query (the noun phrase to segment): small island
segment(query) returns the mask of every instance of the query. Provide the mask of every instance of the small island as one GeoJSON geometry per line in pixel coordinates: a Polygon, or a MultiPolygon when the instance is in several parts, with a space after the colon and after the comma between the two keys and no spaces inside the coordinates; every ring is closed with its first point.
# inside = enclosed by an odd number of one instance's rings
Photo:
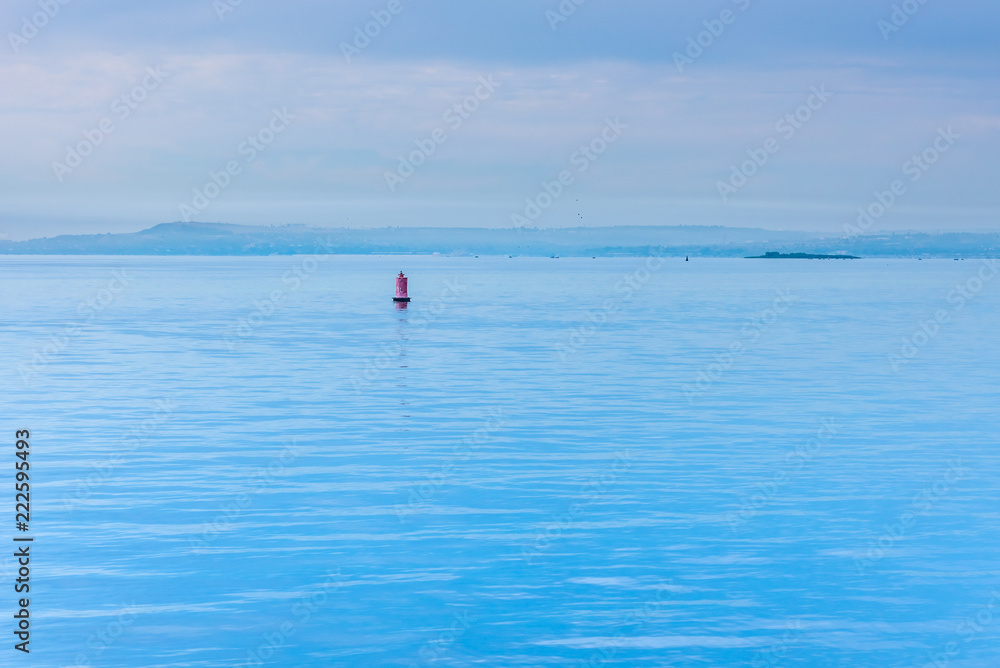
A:
{"type": "Polygon", "coordinates": [[[752,256],[744,259],[861,259],[859,257],[845,254],[831,255],[800,253],[790,253],[768,252],[761,256],[752,256]]]}

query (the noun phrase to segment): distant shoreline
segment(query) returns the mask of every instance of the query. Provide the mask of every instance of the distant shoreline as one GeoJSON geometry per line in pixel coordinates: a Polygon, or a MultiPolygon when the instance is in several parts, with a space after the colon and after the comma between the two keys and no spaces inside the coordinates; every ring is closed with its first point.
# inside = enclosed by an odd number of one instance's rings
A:
{"type": "Polygon", "coordinates": [[[303,225],[251,226],[214,223],[165,223],[134,233],[67,235],[18,241],[0,240],[0,255],[15,256],[39,255],[60,256],[213,256],[378,255],[504,256],[523,257],[704,257],[804,259],[907,258],[1000,258],[1000,234],[968,233],[925,234],[919,233],[824,237],[814,233],[711,226],[634,226],[542,229],[538,228],[314,228],[303,225]]]}
{"type": "Polygon", "coordinates": [[[823,254],[795,253],[790,253],[768,252],[763,255],[746,257],[745,259],[818,259],[822,260],[831,259],[845,259],[850,260],[862,258],[856,256],[844,254],[828,255],[823,254]]]}

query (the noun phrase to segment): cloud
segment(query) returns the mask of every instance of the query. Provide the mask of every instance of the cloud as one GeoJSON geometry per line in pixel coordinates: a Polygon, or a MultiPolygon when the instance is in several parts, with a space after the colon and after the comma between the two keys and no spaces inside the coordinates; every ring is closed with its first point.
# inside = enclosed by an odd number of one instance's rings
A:
{"type": "MultiPolygon", "coordinates": [[[[591,224],[616,222],[615,210],[637,223],[674,222],[840,228],[840,217],[868,201],[941,126],[956,125],[966,138],[887,225],[927,224],[934,211],[963,211],[954,224],[979,226],[998,204],[987,181],[998,146],[997,77],[969,45],[989,54],[998,49],[973,22],[997,14],[991,4],[963,2],[946,9],[930,4],[887,46],[873,23],[890,9],[856,1],[807,7],[792,2],[755,3],[692,65],[679,72],[671,56],[719,12],[688,3],[638,2],[612,7],[587,2],[554,32],[543,17],[550,4],[519,0],[489,8],[448,1],[409,4],[362,54],[348,63],[339,48],[381,3],[345,9],[305,0],[278,5],[244,2],[221,22],[207,0],[141,5],[117,2],[68,4],[21,54],[0,56],[0,85],[8,93],[0,110],[0,166],[0,223],[7,227],[29,220],[53,230],[91,229],[105,218],[110,230],[178,219],[177,205],[231,160],[242,160],[239,145],[264,127],[273,110],[287,108],[296,118],[205,212],[209,219],[324,223],[353,214],[373,223],[509,223],[507,214],[567,166],[574,151],[594,138],[607,118],[622,117],[629,130],[577,183],[548,219],[553,225],[579,221],[575,200],[590,201],[591,224]],[[776,122],[802,105],[813,86],[825,85],[836,94],[727,204],[718,200],[715,184],[776,132],[776,122]],[[384,175],[438,128],[448,137],[396,193],[387,191],[384,175]],[[60,183],[52,167],[109,118],[115,129],[60,183]],[[481,76],[495,76],[501,87],[457,128],[449,126],[444,114],[472,94],[481,76]],[[120,119],[114,104],[142,84],[149,68],[162,68],[167,79],[120,119]]],[[[17,1],[0,18],[13,26],[35,5],[17,1]]]]}

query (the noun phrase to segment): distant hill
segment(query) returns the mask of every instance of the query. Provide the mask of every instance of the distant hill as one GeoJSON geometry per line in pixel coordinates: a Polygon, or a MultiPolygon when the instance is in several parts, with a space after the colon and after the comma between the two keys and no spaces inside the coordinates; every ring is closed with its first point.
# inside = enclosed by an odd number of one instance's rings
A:
{"type": "Polygon", "coordinates": [[[374,229],[316,228],[303,225],[251,226],[216,223],[164,223],[133,234],[68,235],[22,241],[0,241],[0,254],[39,255],[281,255],[323,253],[346,254],[413,254],[557,256],[675,255],[739,257],[770,252],[842,255],[917,257],[1000,257],[1000,234],[910,234],[861,236],[853,239],[827,238],[805,232],[702,226],[633,226],[590,228],[530,229],[435,228],[380,228],[374,229]]]}

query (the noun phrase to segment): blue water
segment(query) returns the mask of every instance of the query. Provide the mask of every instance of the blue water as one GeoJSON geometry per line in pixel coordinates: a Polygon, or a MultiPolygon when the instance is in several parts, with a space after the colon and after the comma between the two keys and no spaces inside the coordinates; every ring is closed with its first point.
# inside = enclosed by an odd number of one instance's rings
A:
{"type": "MultiPolygon", "coordinates": [[[[977,283],[981,261],[803,261],[592,259],[401,257],[139,258],[4,258],[0,264],[4,393],[0,419],[12,459],[14,429],[32,430],[31,657],[3,646],[3,665],[140,667],[327,666],[906,666],[993,667],[1000,665],[1000,460],[998,454],[1000,278],[977,283]],[[412,304],[403,311],[392,304],[393,276],[402,268],[410,277],[412,304]],[[960,283],[969,298],[948,295],[960,283]]],[[[0,560],[4,643],[13,645],[11,559],[0,560]]],[[[11,501],[0,538],[15,534],[11,501]]]]}

